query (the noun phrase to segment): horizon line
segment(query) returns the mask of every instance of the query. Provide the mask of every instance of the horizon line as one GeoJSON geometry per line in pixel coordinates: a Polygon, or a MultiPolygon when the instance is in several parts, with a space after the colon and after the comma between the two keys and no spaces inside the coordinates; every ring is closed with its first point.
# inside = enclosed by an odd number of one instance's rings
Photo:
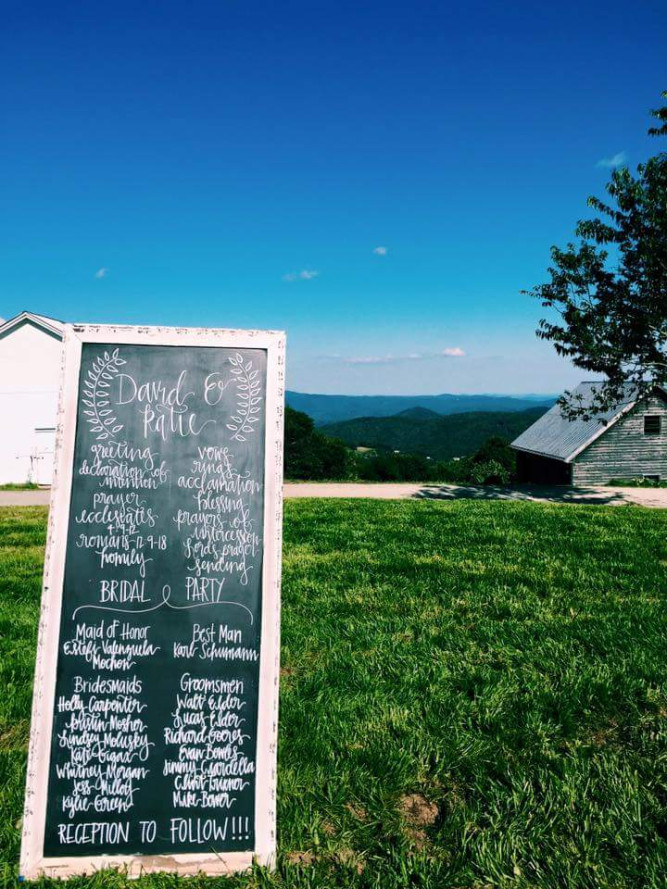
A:
{"type": "Polygon", "coordinates": [[[454,397],[476,397],[530,399],[551,398],[560,396],[561,392],[541,393],[531,392],[527,393],[487,392],[457,392],[417,393],[400,394],[396,393],[340,393],[306,392],[296,389],[286,388],[285,393],[309,396],[327,397],[362,398],[427,398],[454,397]]]}

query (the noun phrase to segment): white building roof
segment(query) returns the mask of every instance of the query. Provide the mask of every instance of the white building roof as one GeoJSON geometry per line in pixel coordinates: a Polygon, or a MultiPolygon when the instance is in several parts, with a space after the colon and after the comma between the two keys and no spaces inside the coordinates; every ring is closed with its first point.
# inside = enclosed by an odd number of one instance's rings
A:
{"type": "Polygon", "coordinates": [[[24,311],[6,321],[0,323],[0,338],[5,336],[13,330],[23,324],[28,323],[35,325],[56,338],[62,339],[64,323],[56,319],[43,315],[26,311],[24,311]]]}

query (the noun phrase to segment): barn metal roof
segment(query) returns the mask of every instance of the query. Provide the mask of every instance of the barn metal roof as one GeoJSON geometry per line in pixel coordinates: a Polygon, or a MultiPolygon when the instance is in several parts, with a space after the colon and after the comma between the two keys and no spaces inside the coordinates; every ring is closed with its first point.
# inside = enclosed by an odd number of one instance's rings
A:
{"type": "MultiPolygon", "coordinates": [[[[612,425],[633,407],[636,401],[636,390],[628,388],[626,398],[613,409],[596,415],[587,420],[580,417],[570,420],[563,416],[559,404],[555,405],[512,442],[512,448],[530,453],[548,457],[565,462],[571,461],[612,425]]],[[[585,407],[592,404],[594,389],[602,386],[601,382],[590,381],[581,383],[572,391],[572,395],[585,407]]]]}

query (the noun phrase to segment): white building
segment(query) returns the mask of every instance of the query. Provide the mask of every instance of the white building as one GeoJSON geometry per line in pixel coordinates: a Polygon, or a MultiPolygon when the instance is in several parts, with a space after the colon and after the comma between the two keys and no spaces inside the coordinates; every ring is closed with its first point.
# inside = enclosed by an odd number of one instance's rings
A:
{"type": "Polygon", "coordinates": [[[52,475],[56,420],[61,366],[62,323],[53,319],[28,312],[23,312],[9,320],[0,323],[0,415],[2,422],[0,433],[0,484],[33,482],[50,485],[52,475]]]}

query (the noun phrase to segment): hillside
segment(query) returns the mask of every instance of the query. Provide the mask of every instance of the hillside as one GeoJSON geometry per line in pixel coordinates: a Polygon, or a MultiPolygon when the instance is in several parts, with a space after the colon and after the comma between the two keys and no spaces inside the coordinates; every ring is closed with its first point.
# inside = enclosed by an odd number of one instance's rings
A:
{"type": "Polygon", "coordinates": [[[479,411],[442,416],[429,411],[410,409],[394,416],[382,417],[366,417],[322,426],[321,430],[324,434],[341,439],[352,447],[363,446],[425,455],[435,459],[444,460],[472,454],[491,436],[499,435],[511,440],[520,434],[546,411],[547,407],[542,406],[520,411],[479,411]]]}
{"type": "Polygon", "coordinates": [[[440,415],[490,411],[497,412],[523,411],[539,405],[552,406],[556,396],[535,396],[517,397],[501,395],[457,395],[451,394],[403,396],[358,396],[313,394],[296,392],[287,390],[286,401],[290,407],[308,414],[318,426],[359,418],[392,416],[413,408],[424,408],[440,415]]]}

